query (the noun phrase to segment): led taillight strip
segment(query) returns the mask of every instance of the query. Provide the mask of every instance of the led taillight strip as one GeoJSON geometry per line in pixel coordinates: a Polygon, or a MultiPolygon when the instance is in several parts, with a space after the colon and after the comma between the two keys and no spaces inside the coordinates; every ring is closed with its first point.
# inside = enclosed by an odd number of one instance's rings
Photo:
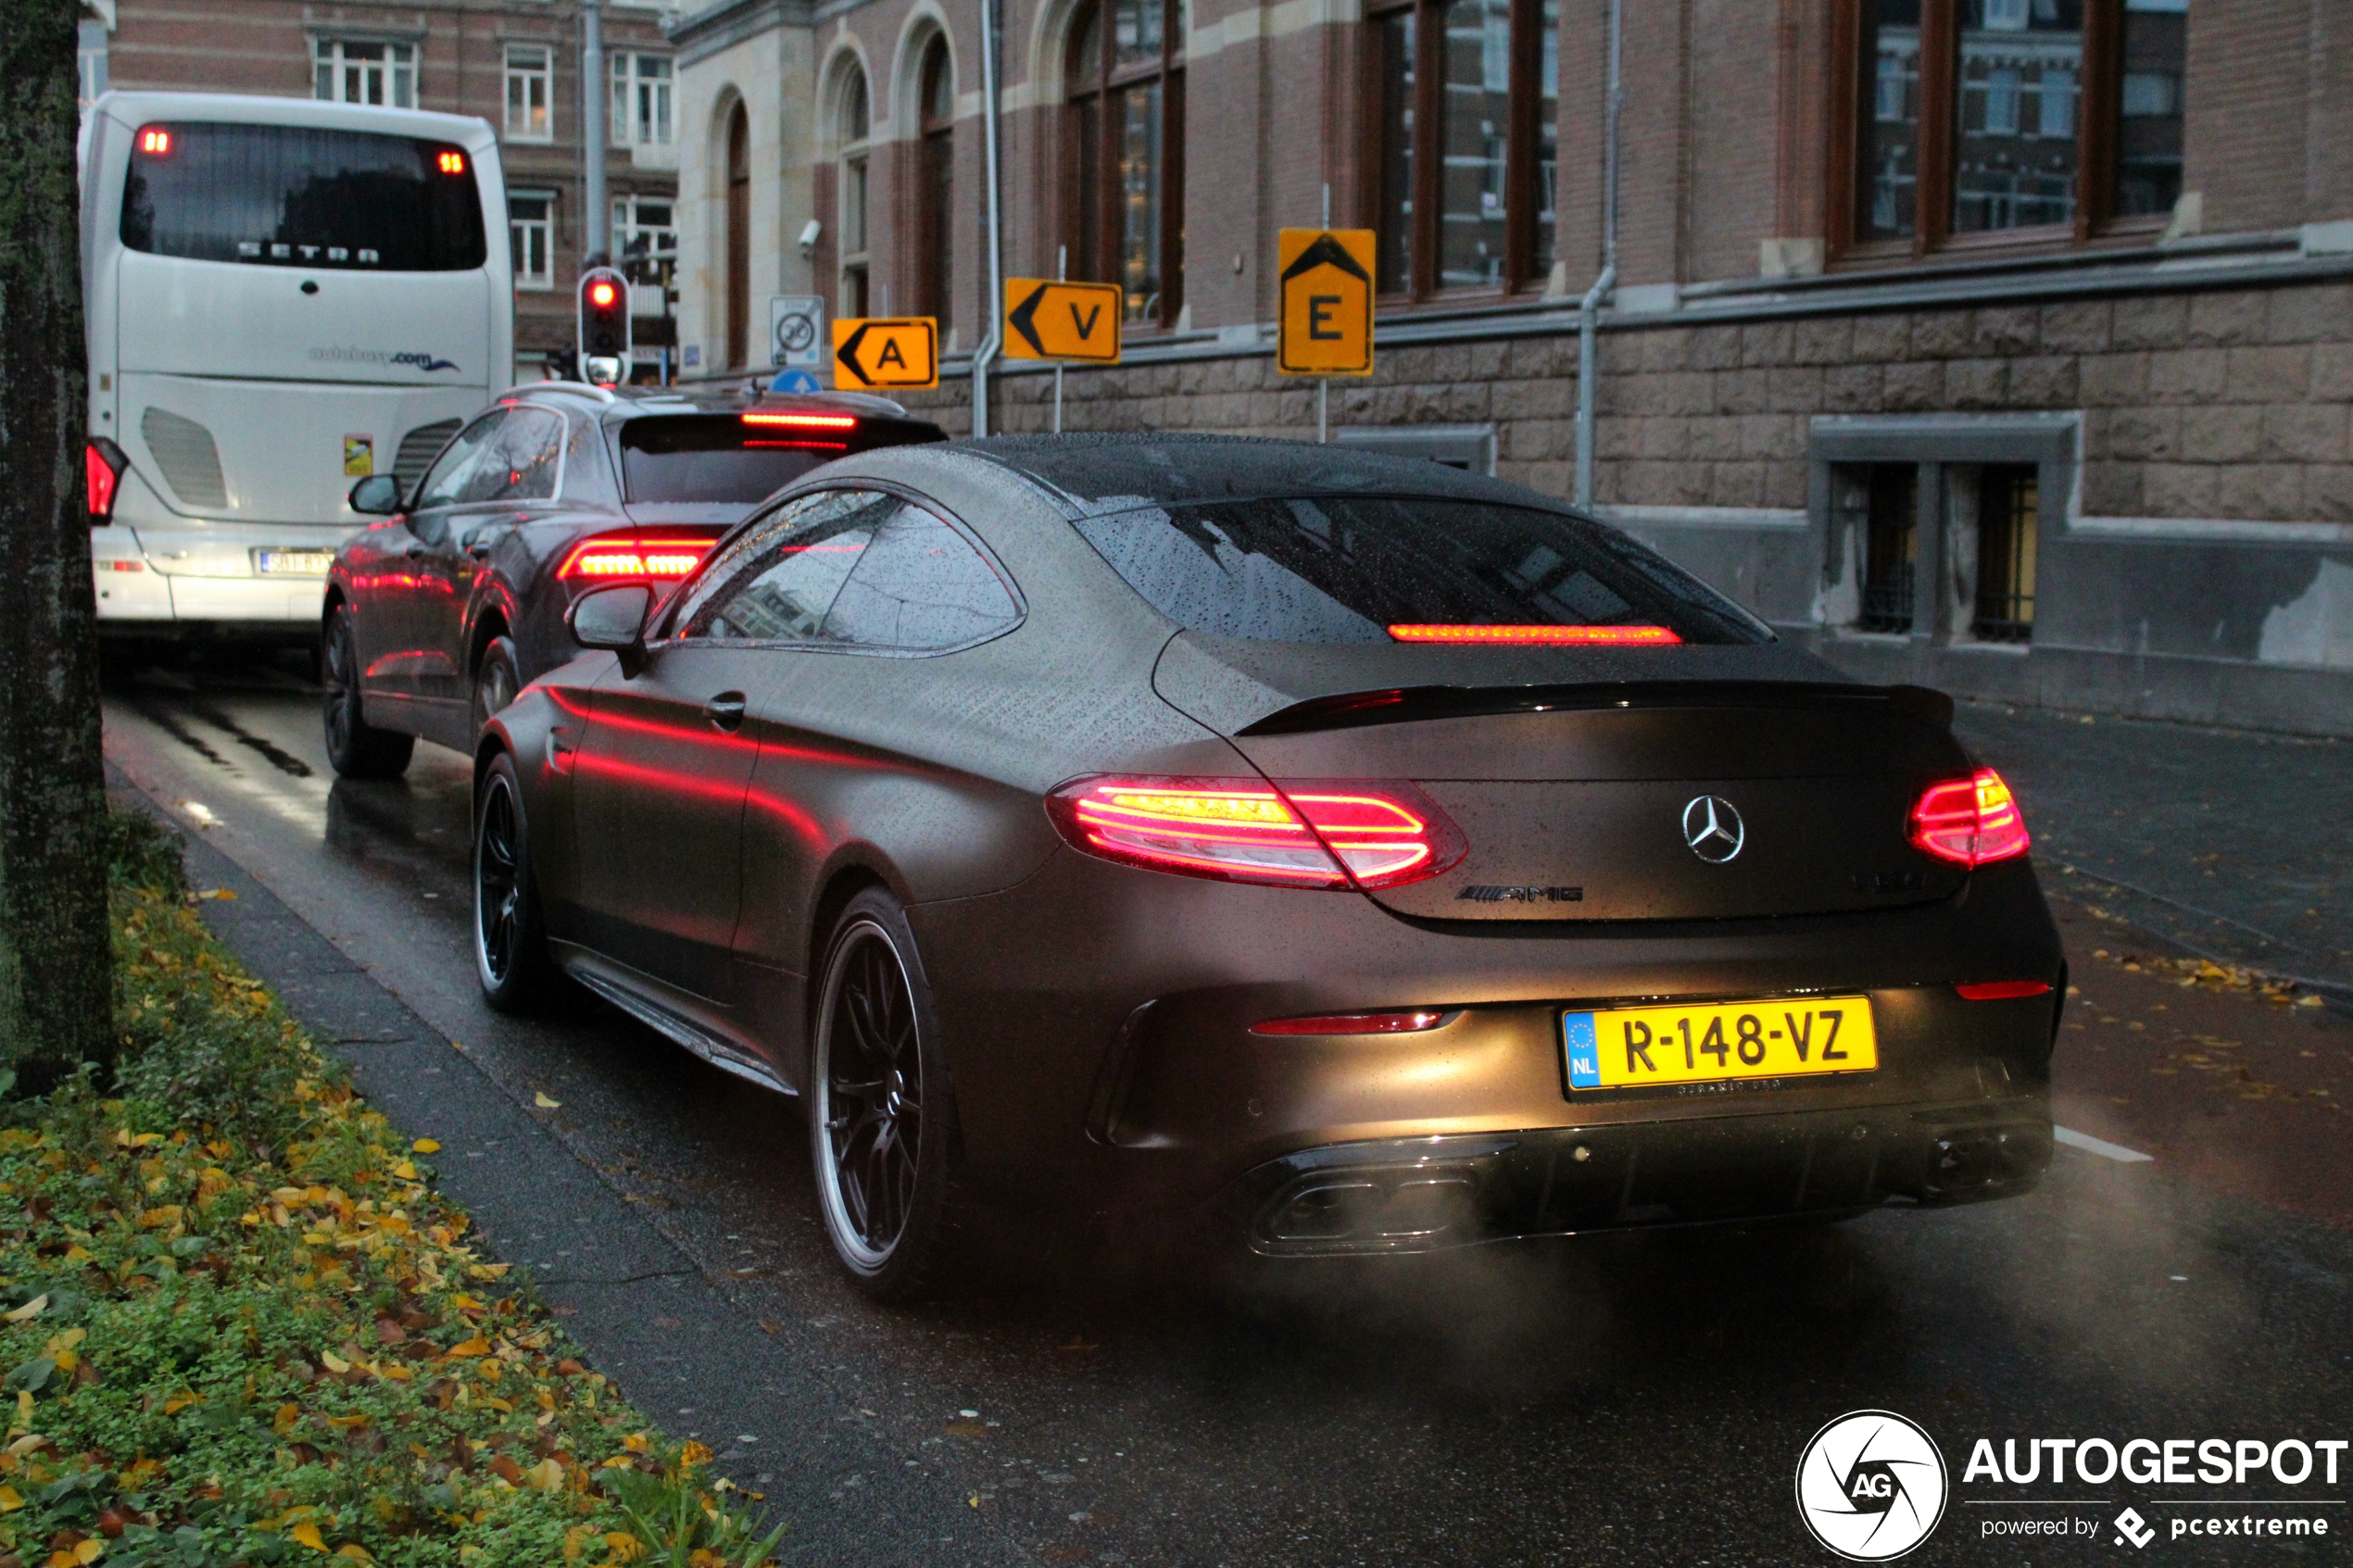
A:
{"type": "Polygon", "coordinates": [[[1995,770],[1980,768],[1969,778],[1944,781],[1929,785],[1919,797],[1910,815],[1908,836],[1915,847],[1934,858],[1967,868],[2024,855],[2032,842],[2012,792],[1995,770]]]}
{"type": "Polygon", "coordinates": [[[1683,641],[1672,629],[1658,625],[1576,626],[1555,625],[1488,625],[1407,623],[1388,625],[1387,632],[1398,642],[1458,645],[1589,646],[1671,646],[1683,641]]]}
{"type": "Polygon", "coordinates": [[[644,577],[679,579],[690,573],[716,541],[711,538],[607,537],[586,539],[574,546],[557,571],[558,579],[568,581],[587,579],[609,580],[644,577]]]}
{"type": "Polygon", "coordinates": [[[1436,874],[1460,859],[1466,847],[1458,831],[1416,786],[1403,782],[1266,784],[1248,780],[1095,778],[1076,781],[1049,796],[1048,810],[1069,843],[1093,855],[1163,871],[1271,884],[1334,888],[1397,885],[1436,874]]]}

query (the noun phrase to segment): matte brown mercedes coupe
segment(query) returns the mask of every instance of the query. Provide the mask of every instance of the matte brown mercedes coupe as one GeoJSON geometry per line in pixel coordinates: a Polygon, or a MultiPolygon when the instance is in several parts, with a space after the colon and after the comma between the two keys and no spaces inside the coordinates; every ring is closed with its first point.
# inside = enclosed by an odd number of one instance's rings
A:
{"type": "Polygon", "coordinates": [[[565,974],[711,1062],[802,1098],[824,1224],[852,1279],[886,1298],[938,1286],[974,1209],[1076,1203],[1212,1227],[1265,1257],[1403,1251],[1602,1227],[1845,1214],[1890,1201],[1939,1204],[2022,1192],[2050,1160],[2047,1066],[2065,976],[2017,802],[1953,737],[1949,700],[1921,689],[1856,684],[1627,535],[1529,491],[1429,464],[1288,443],[1141,436],[1013,439],[868,452],[819,469],[733,530],[674,593],[611,586],[576,600],[571,627],[589,653],[537,680],[484,728],[477,763],[477,969],[491,999],[513,1007],[565,974]]]}

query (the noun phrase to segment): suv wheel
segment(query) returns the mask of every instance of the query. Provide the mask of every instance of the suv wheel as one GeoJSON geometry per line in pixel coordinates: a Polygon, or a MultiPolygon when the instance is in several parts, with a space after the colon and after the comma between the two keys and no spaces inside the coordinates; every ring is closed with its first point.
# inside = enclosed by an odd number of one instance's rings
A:
{"type": "Polygon", "coordinates": [[[490,641],[478,660],[474,678],[472,713],[476,734],[489,719],[510,704],[522,685],[516,646],[510,637],[501,635],[490,641]]]}
{"type": "Polygon", "coordinates": [[[360,670],[349,605],[337,606],[325,636],[323,666],[323,713],[326,750],[336,774],[352,779],[380,779],[398,776],[408,769],[416,741],[412,735],[372,727],[366,721],[359,677],[360,670]]]}

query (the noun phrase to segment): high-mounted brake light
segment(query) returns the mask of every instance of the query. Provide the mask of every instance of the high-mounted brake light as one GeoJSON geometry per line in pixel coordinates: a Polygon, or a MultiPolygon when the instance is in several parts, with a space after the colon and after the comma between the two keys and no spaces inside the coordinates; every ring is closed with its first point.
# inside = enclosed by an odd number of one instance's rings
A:
{"type": "Polygon", "coordinates": [[[741,422],[752,426],[792,429],[838,431],[854,431],[859,421],[855,416],[820,413],[749,411],[740,415],[741,422]]]}
{"type": "Polygon", "coordinates": [[[137,147],[142,154],[154,157],[165,157],[170,154],[172,147],[172,137],[169,130],[161,127],[145,127],[138,133],[137,147]]]}
{"type": "Polygon", "coordinates": [[[1967,868],[2024,855],[2031,846],[2030,836],[2011,790],[1994,769],[1980,769],[1969,778],[1940,782],[1926,787],[1911,810],[1909,842],[1927,855],[1967,868]]]}
{"type": "Polygon", "coordinates": [[[97,437],[89,440],[85,446],[85,468],[89,519],[94,525],[111,522],[121,470],[127,465],[127,459],[120,447],[108,438],[97,437]]]}
{"type": "Polygon", "coordinates": [[[1564,646],[1665,646],[1680,644],[1681,638],[1668,627],[1654,625],[1571,626],[1567,625],[1485,625],[1411,623],[1390,625],[1386,630],[1398,642],[1464,645],[1564,646]]]}
{"type": "Polygon", "coordinates": [[[1048,811],[1066,840],[1082,851],[1105,859],[1179,874],[1277,885],[1327,889],[1388,887],[1434,877],[1461,859],[1467,847],[1459,831],[1421,790],[1403,781],[1281,781],[1222,778],[1097,778],[1076,780],[1048,796],[1048,811]]]}
{"type": "Polygon", "coordinates": [[[1438,1027],[1450,1015],[1442,1010],[1418,1010],[1294,1017],[1264,1021],[1251,1026],[1250,1033],[1261,1035],[1376,1035],[1421,1032],[1438,1027]]]}
{"type": "Polygon", "coordinates": [[[563,581],[593,580],[601,582],[640,578],[676,580],[689,574],[716,541],[711,538],[642,538],[632,536],[605,536],[585,540],[575,546],[559,568],[557,576],[563,581]]]}
{"type": "Polygon", "coordinates": [[[1977,1000],[2016,999],[2047,995],[2053,986],[2045,980],[2008,980],[1956,984],[1956,993],[1964,999],[1977,1000]]]}
{"type": "Polygon", "coordinates": [[[463,153],[455,149],[444,149],[438,153],[436,161],[439,171],[445,175],[462,175],[466,169],[466,162],[463,153]]]}

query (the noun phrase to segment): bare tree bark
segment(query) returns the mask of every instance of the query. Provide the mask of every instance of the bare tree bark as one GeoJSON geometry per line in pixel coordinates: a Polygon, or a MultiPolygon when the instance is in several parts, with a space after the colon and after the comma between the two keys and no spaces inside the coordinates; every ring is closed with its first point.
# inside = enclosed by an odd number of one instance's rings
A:
{"type": "Polygon", "coordinates": [[[86,1060],[111,1062],[111,956],[107,911],[106,833],[94,605],[82,460],[88,414],[76,165],[78,8],[65,0],[0,0],[0,1052],[28,1089],[43,1088],[86,1060]]]}

